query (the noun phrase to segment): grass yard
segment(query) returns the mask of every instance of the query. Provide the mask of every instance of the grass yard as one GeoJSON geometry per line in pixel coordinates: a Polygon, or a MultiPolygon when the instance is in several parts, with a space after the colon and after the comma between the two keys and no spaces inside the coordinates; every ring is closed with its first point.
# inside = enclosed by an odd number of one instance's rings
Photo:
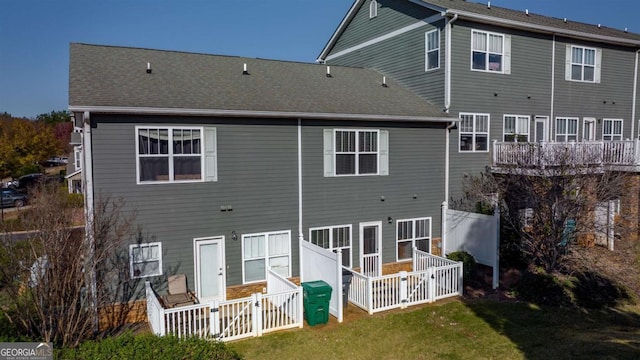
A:
{"type": "Polygon", "coordinates": [[[586,311],[557,308],[543,308],[523,303],[477,300],[473,301],[454,301],[442,304],[430,305],[414,310],[395,311],[363,317],[337,325],[331,323],[297,330],[274,333],[262,337],[239,341],[228,345],[249,359],[469,359],[640,359],[640,307],[626,307],[618,310],[586,311]]]}

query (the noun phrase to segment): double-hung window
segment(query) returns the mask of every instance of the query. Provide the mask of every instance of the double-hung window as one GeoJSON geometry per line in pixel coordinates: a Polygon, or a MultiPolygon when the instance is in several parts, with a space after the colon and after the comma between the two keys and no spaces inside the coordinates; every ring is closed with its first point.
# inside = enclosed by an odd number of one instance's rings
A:
{"type": "Polygon", "coordinates": [[[408,260],[412,258],[412,250],[414,246],[419,250],[430,253],[431,243],[431,217],[422,218],[399,220],[397,222],[397,261],[408,260]]]}
{"type": "Polygon", "coordinates": [[[153,276],[162,275],[162,247],[160,242],[149,243],[133,244],[129,246],[129,257],[131,278],[141,278],[153,276]]]}
{"type": "Polygon", "coordinates": [[[556,141],[560,142],[564,142],[577,141],[578,127],[578,118],[557,117],[556,120],[556,141]]]}
{"type": "Polygon", "coordinates": [[[324,164],[325,176],[382,175],[388,175],[388,131],[383,130],[324,129],[324,164]]]}
{"type": "Polygon", "coordinates": [[[291,231],[279,231],[277,232],[272,232],[242,235],[242,242],[243,266],[243,283],[266,281],[268,268],[284,277],[291,277],[291,231]]]}
{"type": "Polygon", "coordinates": [[[621,119],[603,119],[602,138],[605,141],[617,141],[622,140],[622,136],[623,120],[621,119]]]}
{"type": "Polygon", "coordinates": [[[459,148],[460,152],[488,152],[489,125],[489,114],[481,114],[461,113],[460,115],[459,148]]]}
{"type": "Polygon", "coordinates": [[[352,235],[352,229],[351,225],[339,225],[341,226],[336,226],[313,228],[309,230],[310,234],[309,239],[311,243],[318,246],[335,252],[336,250],[340,249],[342,254],[342,265],[349,268],[351,267],[352,255],[352,243],[351,239],[352,235]]]}
{"type": "Polygon", "coordinates": [[[440,67],[439,59],[440,61],[440,33],[438,29],[430,31],[425,34],[425,46],[426,52],[425,61],[426,59],[425,67],[425,71],[434,70],[440,67]]]}
{"type": "Polygon", "coordinates": [[[215,181],[217,177],[216,162],[216,128],[203,127],[144,127],[140,126],[136,128],[137,183],[161,183],[215,181]]]}
{"type": "Polygon", "coordinates": [[[601,66],[602,56],[602,49],[578,46],[567,44],[566,51],[566,65],[565,78],[566,80],[583,82],[600,83],[601,66]]]}
{"type": "Polygon", "coordinates": [[[472,70],[502,73],[506,74],[510,73],[510,57],[511,37],[503,34],[493,33],[484,31],[472,30],[471,35],[471,66],[472,70]]]}
{"type": "Polygon", "coordinates": [[[504,134],[503,141],[508,142],[529,142],[530,116],[516,115],[504,115],[504,127],[503,132],[504,134]]]}

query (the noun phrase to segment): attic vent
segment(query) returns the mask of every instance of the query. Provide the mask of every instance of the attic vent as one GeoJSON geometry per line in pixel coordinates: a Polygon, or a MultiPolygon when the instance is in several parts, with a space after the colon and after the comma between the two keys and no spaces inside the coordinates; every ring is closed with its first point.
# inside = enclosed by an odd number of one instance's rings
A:
{"type": "Polygon", "coordinates": [[[330,66],[327,66],[326,73],[326,77],[332,77],[330,69],[330,66]]]}
{"type": "Polygon", "coordinates": [[[245,62],[243,65],[243,70],[242,74],[245,75],[249,75],[249,73],[247,69],[247,65],[245,62]]]}
{"type": "Polygon", "coordinates": [[[149,61],[148,63],[147,61],[147,65],[146,72],[147,74],[151,74],[152,72],[151,66],[149,61]]]}

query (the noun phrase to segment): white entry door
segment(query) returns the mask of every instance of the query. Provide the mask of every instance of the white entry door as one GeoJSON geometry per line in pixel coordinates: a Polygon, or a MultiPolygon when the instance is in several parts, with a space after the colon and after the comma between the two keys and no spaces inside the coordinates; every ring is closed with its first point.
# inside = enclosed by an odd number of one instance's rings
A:
{"type": "Polygon", "coordinates": [[[381,276],[381,270],[382,264],[380,250],[381,252],[381,230],[382,222],[369,222],[365,223],[360,223],[360,262],[362,273],[366,276],[373,276],[371,277],[381,276]]]}
{"type": "Polygon", "coordinates": [[[535,142],[545,142],[549,141],[549,116],[535,116],[535,142]]]}
{"type": "Polygon", "coordinates": [[[201,302],[207,302],[213,300],[225,300],[226,295],[224,253],[224,237],[194,239],[195,279],[196,294],[201,302]]]}

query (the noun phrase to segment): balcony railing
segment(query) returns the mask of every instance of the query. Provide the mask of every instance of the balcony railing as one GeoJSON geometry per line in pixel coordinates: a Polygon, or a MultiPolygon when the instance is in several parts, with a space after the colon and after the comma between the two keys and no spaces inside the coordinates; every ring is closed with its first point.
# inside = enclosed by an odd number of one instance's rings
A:
{"type": "Polygon", "coordinates": [[[640,140],[625,140],[623,141],[600,141],[578,142],[545,142],[535,143],[493,142],[493,153],[492,166],[497,167],[518,167],[539,168],[561,166],[640,166],[640,140]]]}

